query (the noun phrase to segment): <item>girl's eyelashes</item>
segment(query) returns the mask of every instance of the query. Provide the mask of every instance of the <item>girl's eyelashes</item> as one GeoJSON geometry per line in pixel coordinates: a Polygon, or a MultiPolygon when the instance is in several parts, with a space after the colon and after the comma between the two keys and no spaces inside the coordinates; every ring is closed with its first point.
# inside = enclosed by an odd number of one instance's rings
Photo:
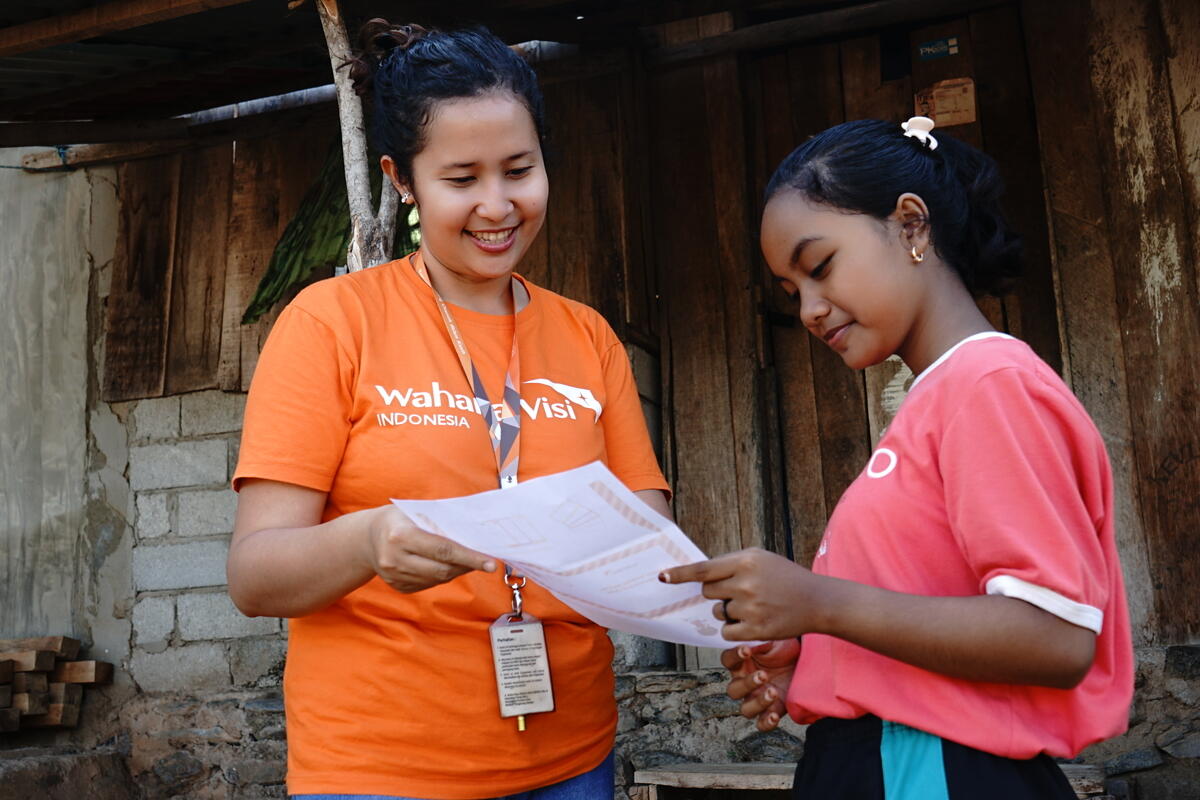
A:
{"type": "Polygon", "coordinates": [[[533,168],[532,164],[529,166],[511,169],[508,174],[513,177],[521,177],[529,173],[533,168]]]}
{"type": "Polygon", "coordinates": [[[833,255],[831,254],[810,271],[810,278],[816,279],[820,278],[825,272],[832,259],[833,255]]]}
{"type": "Polygon", "coordinates": [[[446,181],[459,186],[467,185],[475,180],[474,176],[457,176],[453,177],[444,178],[446,181]]]}

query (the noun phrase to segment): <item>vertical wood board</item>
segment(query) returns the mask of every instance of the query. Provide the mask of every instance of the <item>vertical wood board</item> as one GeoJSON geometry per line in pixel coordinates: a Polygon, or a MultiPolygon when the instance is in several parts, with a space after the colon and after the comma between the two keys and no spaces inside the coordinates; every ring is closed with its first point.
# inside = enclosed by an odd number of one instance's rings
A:
{"type": "Polygon", "coordinates": [[[1157,620],[1148,553],[1141,518],[1138,479],[1134,461],[1125,354],[1117,308],[1116,278],[1104,198],[1105,184],[1100,165],[1099,118],[1093,106],[1088,51],[1089,8],[1087,0],[1066,0],[1052,6],[1028,0],[1021,7],[1038,129],[1052,243],[1051,256],[1060,302],[1062,341],[1067,382],[1093,418],[1105,440],[1113,467],[1117,535],[1136,644],[1145,646],[1157,639],[1157,620]],[[1076,30],[1077,35],[1063,39],[1062,30],[1076,30]]]}
{"type": "Polygon", "coordinates": [[[225,252],[221,244],[226,241],[233,160],[232,142],[186,153],[181,156],[179,206],[175,248],[174,271],[171,288],[165,383],[165,394],[175,394],[211,388],[218,386],[225,277],[225,252]]]}
{"type": "Polygon", "coordinates": [[[1142,514],[1154,575],[1161,630],[1170,642],[1189,642],[1200,634],[1200,564],[1186,531],[1200,530],[1200,498],[1194,488],[1200,483],[1200,368],[1193,354],[1200,348],[1200,324],[1195,271],[1185,263],[1191,253],[1175,137],[1159,135],[1175,129],[1166,63],[1166,44],[1153,0],[1094,0],[1090,37],[1092,81],[1101,118],[1112,122],[1101,128],[1101,159],[1112,179],[1108,187],[1109,220],[1116,263],[1126,266],[1116,271],[1117,297],[1126,356],[1134,371],[1128,374],[1128,389],[1135,430],[1134,449],[1141,486],[1142,514]]]}
{"type": "Polygon", "coordinates": [[[1045,192],[1030,85],[1027,54],[1016,7],[1003,6],[974,14],[970,20],[980,121],[984,148],[998,163],[1007,188],[1002,202],[1009,222],[1024,238],[1024,270],[1013,295],[1005,300],[1007,330],[1027,342],[1055,371],[1063,372],[1044,197],[1045,192]]]}
{"type": "Polygon", "coordinates": [[[123,163],[118,170],[119,223],[111,287],[107,305],[103,399],[109,402],[160,396],[164,388],[167,333],[169,329],[168,302],[171,292],[180,164],[180,156],[172,156],[123,163]]]}

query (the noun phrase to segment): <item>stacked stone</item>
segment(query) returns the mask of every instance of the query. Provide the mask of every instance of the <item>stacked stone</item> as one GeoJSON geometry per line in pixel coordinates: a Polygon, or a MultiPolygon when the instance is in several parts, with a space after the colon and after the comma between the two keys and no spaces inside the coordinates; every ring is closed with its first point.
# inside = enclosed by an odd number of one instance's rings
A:
{"type": "Polygon", "coordinates": [[[80,648],[79,640],[61,636],[0,640],[0,732],[10,732],[27,728],[74,727],[78,722],[84,685],[108,684],[112,678],[112,665],[106,662],[74,660],[80,648]]]}

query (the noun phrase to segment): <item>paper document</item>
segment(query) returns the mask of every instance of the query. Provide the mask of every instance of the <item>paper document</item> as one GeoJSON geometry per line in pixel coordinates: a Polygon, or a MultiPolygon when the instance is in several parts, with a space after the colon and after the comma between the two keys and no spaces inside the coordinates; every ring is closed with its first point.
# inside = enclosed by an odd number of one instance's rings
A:
{"type": "Polygon", "coordinates": [[[420,527],[501,560],[545,588],[576,611],[604,627],[672,642],[697,646],[727,648],[733,645],[720,636],[720,622],[711,614],[714,601],[702,597],[699,583],[667,585],[656,578],[664,568],[705,560],[706,556],[677,526],[642,502],[599,461],[576,469],[520,483],[514,488],[443,500],[392,500],[420,527]]]}

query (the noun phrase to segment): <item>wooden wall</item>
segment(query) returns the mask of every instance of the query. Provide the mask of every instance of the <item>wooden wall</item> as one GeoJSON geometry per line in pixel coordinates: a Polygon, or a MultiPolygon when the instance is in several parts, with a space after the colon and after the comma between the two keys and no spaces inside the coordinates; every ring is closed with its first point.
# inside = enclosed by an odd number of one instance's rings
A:
{"type": "Polygon", "coordinates": [[[237,392],[247,389],[259,351],[278,309],[251,326],[239,323],[264,271],[277,241],[317,174],[336,135],[336,118],[330,117],[290,131],[282,136],[225,143],[208,148],[124,163],[117,169],[120,210],[118,242],[107,309],[103,397],[111,401],[160,396],[216,388],[237,392]]]}
{"type": "Polygon", "coordinates": [[[1190,0],[1066,0],[1051,5],[1028,1],[1021,6],[1029,52],[1060,302],[1065,374],[1105,435],[1113,463],[1119,502],[1119,532],[1133,615],[1141,642],[1194,642],[1200,639],[1200,560],[1193,540],[1200,523],[1200,300],[1197,290],[1197,265],[1200,261],[1200,18],[1200,8],[1190,0]]]}

